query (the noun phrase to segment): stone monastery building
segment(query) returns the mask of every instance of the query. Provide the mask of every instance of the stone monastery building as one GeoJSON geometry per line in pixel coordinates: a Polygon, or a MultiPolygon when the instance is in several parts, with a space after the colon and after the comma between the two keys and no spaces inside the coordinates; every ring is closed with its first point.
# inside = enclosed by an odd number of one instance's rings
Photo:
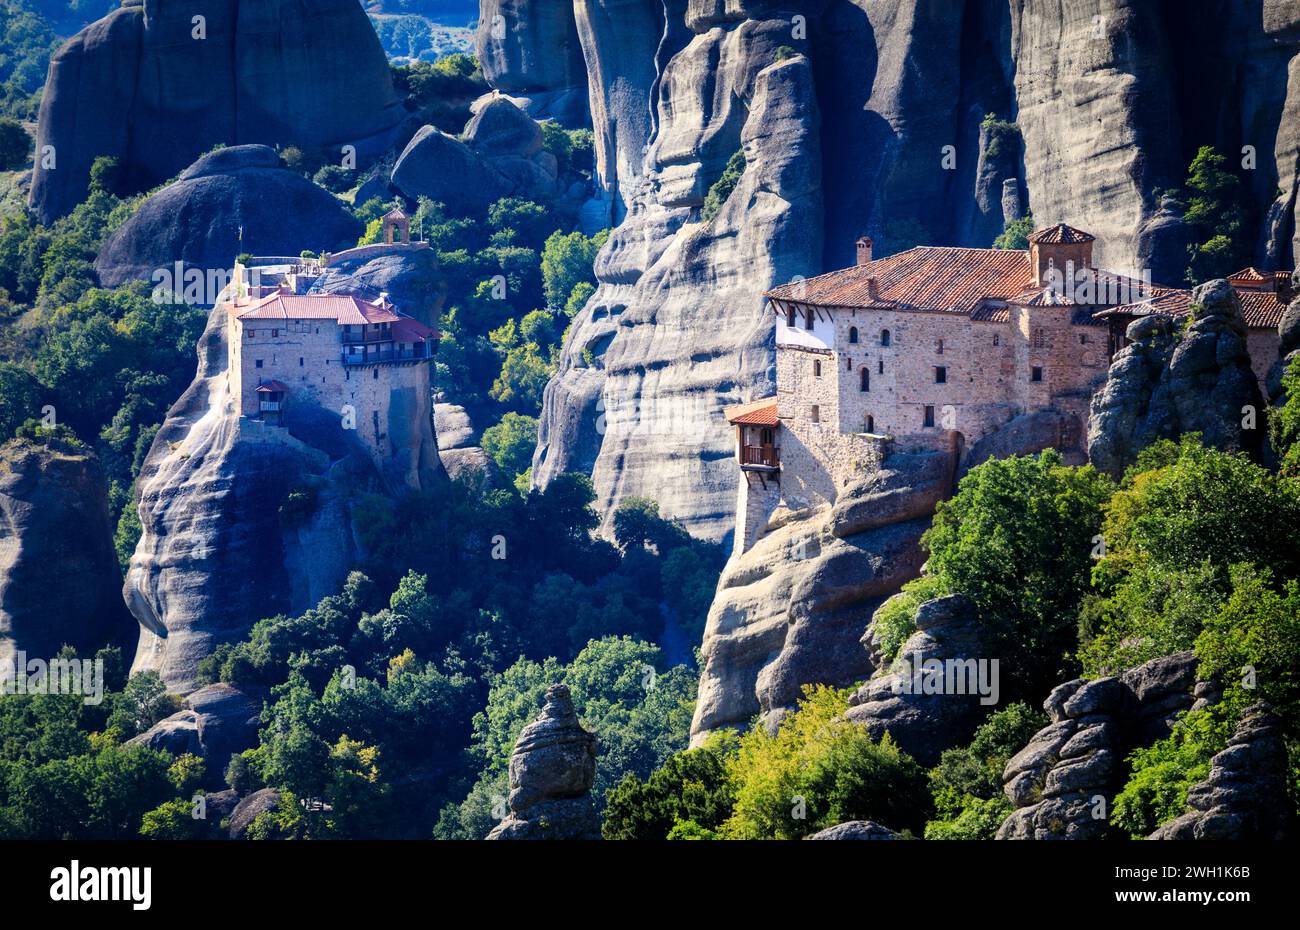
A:
{"type": "Polygon", "coordinates": [[[312,293],[309,287],[319,269],[304,265],[259,270],[255,276],[241,266],[236,267],[236,297],[226,302],[230,395],[241,417],[273,426],[282,425],[285,414],[295,403],[310,403],[339,416],[345,429],[352,429],[383,473],[392,474],[395,461],[400,463],[401,479],[414,484],[432,445],[430,369],[438,334],[434,329],[398,311],[383,294],[375,302],[348,295],[312,293]]]}
{"type": "MultiPolygon", "coordinates": [[[[751,546],[777,501],[795,510],[833,503],[839,490],[877,465],[895,442],[900,449],[949,449],[957,454],[1019,415],[1052,409],[1063,416],[1057,447],[1072,461],[1084,460],[1089,401],[1106,377],[1111,357],[1125,344],[1124,330],[1134,318],[1157,312],[1177,317],[1187,315],[1191,292],[1100,271],[1092,266],[1093,235],[1062,224],[1035,231],[1026,250],[920,247],[875,260],[870,238],[859,239],[857,266],[778,286],[766,294],[776,317],[776,396],[726,409],[728,420],[736,427],[738,464],[743,471],[735,541],[738,552],[751,546]]],[[[1253,366],[1261,382],[1278,355],[1278,325],[1289,298],[1289,275],[1246,269],[1229,278],[1241,301],[1253,366]]]]}

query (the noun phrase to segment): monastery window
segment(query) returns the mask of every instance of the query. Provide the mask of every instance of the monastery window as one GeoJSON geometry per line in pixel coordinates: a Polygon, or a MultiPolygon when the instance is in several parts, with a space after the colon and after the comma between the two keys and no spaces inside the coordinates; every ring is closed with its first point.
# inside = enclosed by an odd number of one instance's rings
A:
{"type": "Polygon", "coordinates": [[[1043,369],[1039,366],[1033,366],[1031,370],[1031,381],[1036,382],[1043,382],[1043,369]]]}
{"type": "Polygon", "coordinates": [[[947,370],[945,366],[935,366],[935,384],[945,384],[947,381],[947,370]]]}
{"type": "Polygon", "coordinates": [[[379,375],[379,371],[378,367],[373,369],[373,379],[378,381],[379,375]]]}
{"type": "Polygon", "coordinates": [[[995,333],[993,336],[993,341],[992,343],[994,347],[998,347],[1000,344],[1000,334],[995,333]]]}
{"type": "Polygon", "coordinates": [[[786,324],[788,328],[795,328],[795,312],[794,307],[788,305],[786,308],[786,324]]]}
{"type": "Polygon", "coordinates": [[[944,354],[944,340],[941,338],[937,340],[937,354],[944,354]]]}
{"type": "Polygon", "coordinates": [[[883,360],[878,360],[878,374],[883,374],[883,360]]]}
{"type": "Polygon", "coordinates": [[[815,377],[821,377],[822,373],[822,368],[821,361],[817,360],[814,360],[813,365],[813,373],[815,377]]]}
{"type": "Polygon", "coordinates": [[[931,405],[926,405],[924,408],[924,427],[931,428],[935,426],[935,408],[931,405]]]}
{"type": "Polygon", "coordinates": [[[1045,343],[1044,331],[1040,328],[1035,331],[1034,336],[1034,347],[1038,348],[1042,348],[1045,343]]]}
{"type": "Polygon", "coordinates": [[[810,308],[805,308],[805,329],[809,331],[813,330],[814,326],[814,311],[810,308]]]}
{"type": "Polygon", "coordinates": [[[853,370],[853,363],[851,357],[846,357],[846,370],[851,371],[853,370]]]}
{"type": "Polygon", "coordinates": [[[865,419],[865,431],[868,433],[874,433],[874,417],[868,414],[865,419]]]}
{"type": "Polygon", "coordinates": [[[255,368],[260,369],[263,367],[263,360],[258,358],[255,362],[255,368]]]}
{"type": "Polygon", "coordinates": [[[820,423],[820,413],[818,405],[812,405],[810,411],[810,419],[812,423],[816,424],[820,423]]]}
{"type": "Polygon", "coordinates": [[[299,361],[299,366],[304,368],[305,364],[305,358],[300,356],[299,361]]]}
{"type": "Polygon", "coordinates": [[[1084,334],[1080,334],[1080,344],[1086,345],[1088,342],[1088,337],[1086,333],[1084,334]]]}
{"type": "Polygon", "coordinates": [[[272,338],[278,338],[279,334],[279,330],[277,329],[273,329],[272,332],[272,338]]]}
{"type": "Polygon", "coordinates": [[[882,347],[890,347],[892,343],[890,331],[887,329],[881,330],[880,343],[882,347]]]}
{"type": "Polygon", "coordinates": [[[849,344],[858,344],[859,338],[858,329],[855,327],[850,327],[848,337],[849,344]]]}
{"type": "Polygon", "coordinates": [[[869,392],[870,388],[870,378],[869,369],[864,366],[860,371],[860,392],[869,392]]]}
{"type": "Polygon", "coordinates": [[[256,331],[251,329],[246,331],[246,335],[248,339],[252,339],[256,337],[256,331]]]}

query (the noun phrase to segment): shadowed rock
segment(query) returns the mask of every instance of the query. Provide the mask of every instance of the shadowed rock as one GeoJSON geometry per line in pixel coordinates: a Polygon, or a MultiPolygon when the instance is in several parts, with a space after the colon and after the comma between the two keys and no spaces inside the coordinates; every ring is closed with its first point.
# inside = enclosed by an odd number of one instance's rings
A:
{"type": "Polygon", "coordinates": [[[582,728],[578,721],[567,686],[558,684],[547,688],[544,708],[539,718],[522,730],[512,752],[509,766],[510,794],[508,799],[510,815],[488,834],[488,840],[550,839],[600,839],[599,822],[589,794],[595,777],[596,737],[582,728]]]}
{"type": "Polygon", "coordinates": [[[206,764],[206,782],[211,785],[222,783],[225,770],[231,756],[257,745],[261,703],[252,699],[238,688],[219,683],[202,688],[190,694],[183,709],[156,724],[147,731],[129,740],[127,745],[143,745],[177,754],[190,753],[203,758],[206,764]]]}

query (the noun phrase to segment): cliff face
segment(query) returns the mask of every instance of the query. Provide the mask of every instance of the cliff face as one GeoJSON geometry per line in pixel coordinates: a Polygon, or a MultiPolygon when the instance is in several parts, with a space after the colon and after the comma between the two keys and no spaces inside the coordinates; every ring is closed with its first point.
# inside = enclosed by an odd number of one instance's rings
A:
{"type": "MultiPolygon", "coordinates": [[[[920,243],[988,246],[1008,216],[1031,210],[1040,225],[1065,221],[1098,234],[1097,257],[1117,270],[1150,268],[1154,281],[1181,282],[1189,231],[1156,192],[1180,186],[1198,145],[1212,144],[1231,158],[1253,145],[1247,207],[1258,223],[1260,267],[1288,265],[1295,251],[1297,174],[1300,166],[1300,14],[1284,0],[1157,2],[1138,0],[889,0],[786,0],[574,0],[575,23],[586,64],[601,187],[591,212],[619,223],[596,267],[601,288],[578,317],[547,396],[534,474],[541,485],[566,469],[592,472],[606,515],[627,495],[650,495],[697,533],[720,538],[730,530],[734,475],[721,460],[732,442],[719,408],[772,391],[770,320],[761,314],[761,292],[774,283],[851,264],[854,238],[872,235],[878,256],[920,243]],[[742,142],[749,164],[731,200],[711,224],[700,221],[704,196],[742,142]]],[[[568,3],[484,2],[484,14],[501,15],[511,64],[500,79],[505,90],[527,86],[528,62],[567,27],[568,3]]],[[[553,63],[538,73],[537,85],[557,86],[553,63]]]]}
{"type": "Polygon", "coordinates": [[[133,625],[119,598],[120,574],[112,544],[113,535],[104,481],[93,453],[55,449],[16,440],[0,448],[0,663],[10,663],[16,651],[49,661],[66,643],[87,656],[106,644],[129,645],[134,639],[133,625]]]}
{"type": "Polygon", "coordinates": [[[357,145],[362,151],[386,149],[404,115],[391,83],[386,58],[361,6],[353,0],[220,0],[201,9],[160,0],[126,0],[120,8],[75,35],[52,58],[41,108],[31,203],[41,221],[47,223],[71,210],[84,196],[91,164],[99,155],[119,158],[123,190],[143,190],[164,181],[216,144],[277,143],[317,146],[357,145]],[[55,162],[45,160],[48,145],[55,162]]]}

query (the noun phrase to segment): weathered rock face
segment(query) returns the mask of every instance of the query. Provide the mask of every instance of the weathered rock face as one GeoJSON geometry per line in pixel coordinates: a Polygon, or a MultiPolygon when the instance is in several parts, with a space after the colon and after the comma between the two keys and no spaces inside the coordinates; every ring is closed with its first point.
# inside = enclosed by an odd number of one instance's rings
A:
{"type": "MultiPolygon", "coordinates": [[[[220,150],[200,158],[173,183],[147,199],[135,214],[106,240],[96,260],[95,269],[104,287],[116,287],[136,279],[159,283],[154,274],[162,270],[173,281],[177,261],[185,272],[194,269],[205,274],[231,268],[240,251],[263,255],[298,255],[304,248],[329,251],[354,245],[363,227],[330,193],[281,166],[277,152],[266,146],[250,145],[220,150]]],[[[207,286],[199,303],[212,304],[218,296],[207,286]]],[[[184,280],[175,282],[170,289],[180,294],[184,280]]]]}
{"type": "Polygon", "coordinates": [[[429,126],[420,128],[395,163],[390,181],[411,201],[423,196],[445,204],[452,212],[480,214],[498,198],[513,195],[545,201],[557,195],[558,166],[554,155],[542,150],[541,126],[505,97],[489,96],[475,103],[475,112],[466,128],[463,141],[429,126]]]}
{"type": "Polygon", "coordinates": [[[226,684],[214,684],[195,691],[185,700],[184,708],[128,741],[128,745],[140,744],[177,754],[190,753],[204,758],[206,782],[210,785],[224,784],[224,773],[231,756],[257,745],[261,701],[255,701],[238,689],[226,684]]]}
{"type": "Polygon", "coordinates": [[[112,543],[113,535],[104,479],[93,453],[53,448],[14,440],[0,448],[0,664],[12,663],[16,651],[25,652],[30,659],[51,660],[66,643],[86,657],[105,645],[131,645],[136,634],[120,600],[120,572],[112,543]]]}
{"type": "Polygon", "coordinates": [[[361,255],[332,258],[315,285],[322,293],[350,294],[373,301],[385,292],[400,310],[431,326],[437,327],[446,297],[446,283],[439,269],[436,253],[432,248],[414,248],[399,245],[390,247],[376,246],[367,247],[361,255]]]}
{"type": "MultiPolygon", "coordinates": [[[[904,643],[888,671],[869,680],[850,697],[847,719],[864,727],[876,739],[888,732],[897,744],[926,767],[936,764],[943,750],[965,744],[983,718],[993,710],[999,695],[991,693],[986,704],[975,690],[967,694],[926,693],[925,670],[929,661],[993,659],[984,648],[978,611],[965,595],[952,595],[922,604],[916,615],[917,631],[904,643]]],[[[869,629],[863,639],[869,645],[872,634],[869,629]]],[[[973,675],[967,685],[980,685],[973,675]]]]}
{"type": "Polygon", "coordinates": [[[892,840],[900,839],[899,835],[893,831],[873,821],[850,821],[827,828],[809,836],[805,839],[821,841],[829,840],[842,841],[892,840]]]}
{"type": "Polygon", "coordinates": [[[1178,340],[1168,319],[1152,315],[1131,323],[1126,335],[1134,341],[1114,356],[1105,386],[1092,398],[1088,434],[1089,459],[1099,469],[1116,475],[1135,460],[1137,453],[1155,441],[1197,431],[1208,446],[1260,455],[1265,430],[1259,424],[1264,402],[1247,351],[1246,329],[1236,292],[1221,278],[1198,286],[1193,292],[1192,320],[1178,340]],[[1256,428],[1245,429],[1247,407],[1255,410],[1256,428]]]}
{"type": "Polygon", "coordinates": [[[495,463],[479,444],[479,436],[467,411],[461,406],[448,403],[436,403],[434,407],[435,427],[438,439],[440,460],[450,479],[454,481],[462,478],[471,479],[478,476],[490,482],[496,472],[495,463]]]}
{"type": "Polygon", "coordinates": [[[47,223],[67,212],[85,196],[91,162],[100,155],[119,158],[123,191],[142,191],[171,177],[216,144],[280,143],[330,147],[354,144],[362,151],[381,151],[391,143],[404,114],[392,87],[387,60],[362,8],[353,0],[224,0],[203,11],[202,33],[190,7],[156,0],[127,0],[122,7],[78,33],[54,55],[42,102],[37,151],[52,145],[56,160],[51,166],[38,158],[30,199],[39,218],[47,223]]]}
{"type": "Polygon", "coordinates": [[[263,788],[250,794],[239,801],[229,815],[228,826],[228,837],[233,840],[243,839],[249,827],[260,814],[274,811],[279,804],[280,792],[272,788],[263,788]]]}
{"type": "MultiPolygon", "coordinates": [[[[231,403],[226,376],[227,356],[225,310],[217,307],[199,344],[199,375],[170,411],[147,457],[138,482],[143,533],[129,567],[123,593],[142,630],[132,671],[157,670],[171,691],[184,694],[194,689],[198,664],[217,644],[241,639],[256,620],[283,612],[300,612],[339,588],[356,558],[349,504],[356,493],[394,488],[380,476],[352,433],[343,429],[338,415],[304,403],[287,412],[283,430],[241,419],[231,403]],[[282,521],[279,511],[290,490],[311,489],[315,496],[311,513],[298,523],[282,521]]],[[[409,436],[428,434],[394,461],[394,471],[405,474],[404,457],[428,445],[437,459],[427,413],[423,421],[406,425],[409,436]]]]}
{"type": "Polygon", "coordinates": [[[1247,710],[1225,749],[1213,757],[1208,778],[1187,791],[1190,811],[1154,831],[1150,839],[1197,840],[1281,840],[1291,838],[1294,830],[1294,815],[1288,802],[1288,761],[1281,720],[1266,705],[1257,704],[1247,710]]]}
{"type": "Polygon", "coordinates": [[[512,752],[509,767],[510,793],[508,801],[511,814],[488,834],[488,840],[600,839],[599,822],[589,794],[595,777],[596,737],[582,728],[578,721],[567,685],[556,685],[548,687],[542,715],[522,730],[512,752]]]}
{"type": "Polygon", "coordinates": [[[906,581],[918,576],[925,557],[918,544],[936,505],[951,489],[952,463],[945,454],[896,455],[888,457],[882,470],[846,491],[833,507],[813,513],[778,513],[754,547],[725,566],[708,618],[702,648],[704,662],[692,730],[692,743],[697,746],[712,729],[745,726],[759,713],[770,727],[795,706],[805,683],[825,683],[843,687],[868,677],[876,666],[860,642],[874,610],[906,581]]]}
{"type": "Polygon", "coordinates": [[[481,0],[478,30],[475,37],[476,52],[486,79],[491,85],[516,98],[530,114],[539,119],[553,117],[569,125],[583,125],[586,121],[586,70],[575,24],[573,4],[551,0],[481,0]]]}
{"type": "Polygon", "coordinates": [[[997,839],[1099,839],[1108,835],[1110,804],[1123,782],[1123,761],[1131,751],[1168,735],[1176,715],[1193,707],[1197,658],[1192,652],[1157,659],[1115,677],[1070,681],[1056,687],[1042,705],[1052,721],[1032,738],[1026,747],[1009,760],[1003,775],[1005,794],[1017,808],[998,830],[997,839]]]}

